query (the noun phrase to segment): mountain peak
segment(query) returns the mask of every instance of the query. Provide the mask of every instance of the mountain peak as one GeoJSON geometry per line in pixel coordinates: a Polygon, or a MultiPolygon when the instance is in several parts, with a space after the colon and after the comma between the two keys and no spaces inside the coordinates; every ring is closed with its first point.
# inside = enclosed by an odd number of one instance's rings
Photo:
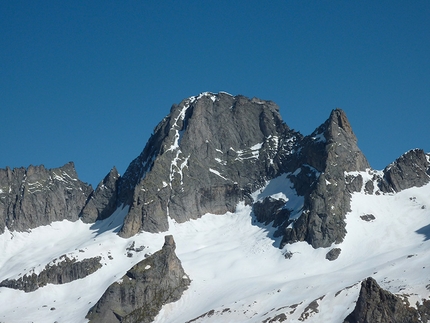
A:
{"type": "Polygon", "coordinates": [[[345,112],[341,109],[339,108],[335,108],[337,109],[332,110],[331,115],[330,113],[329,121],[331,125],[336,125],[341,129],[342,129],[347,133],[352,135],[353,133],[352,128],[347,117],[345,112]]]}
{"type": "Polygon", "coordinates": [[[124,174],[124,181],[119,190],[127,193],[128,198],[123,198],[132,205],[120,233],[124,238],[133,235],[142,230],[153,232],[168,230],[167,216],[179,222],[197,218],[206,213],[222,214],[228,211],[234,211],[238,202],[263,185],[266,180],[278,174],[282,168],[283,155],[288,155],[295,141],[295,132],[290,131],[279,114],[279,108],[275,103],[255,98],[250,99],[240,95],[235,96],[222,92],[216,94],[205,92],[199,95],[187,98],[171,108],[170,113],[156,128],[143,152],[130,166],[124,174]]]}

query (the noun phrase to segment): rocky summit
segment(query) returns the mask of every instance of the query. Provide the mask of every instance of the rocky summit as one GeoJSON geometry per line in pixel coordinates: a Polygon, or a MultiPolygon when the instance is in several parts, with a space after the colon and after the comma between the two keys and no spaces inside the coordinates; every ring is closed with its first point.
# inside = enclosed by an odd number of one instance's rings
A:
{"type": "Polygon", "coordinates": [[[428,262],[430,258],[430,186],[430,155],[419,148],[410,150],[382,170],[373,170],[358,146],[356,137],[344,110],[336,109],[328,113],[328,119],[307,136],[288,127],[274,102],[225,93],[203,92],[172,106],[169,113],[156,127],[141,153],[130,164],[122,176],[114,166],[95,189],[79,180],[72,162],[56,169],[47,169],[43,166],[0,170],[0,242],[5,249],[0,257],[0,298],[5,305],[0,311],[0,322],[266,322],[425,322],[429,321],[430,287],[428,262]]]}

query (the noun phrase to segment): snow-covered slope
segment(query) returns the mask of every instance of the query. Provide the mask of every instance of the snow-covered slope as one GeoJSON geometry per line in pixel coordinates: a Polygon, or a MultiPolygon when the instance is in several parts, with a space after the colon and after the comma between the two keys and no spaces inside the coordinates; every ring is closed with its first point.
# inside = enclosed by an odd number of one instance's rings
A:
{"type": "MultiPolygon", "coordinates": [[[[165,235],[173,234],[177,246],[176,253],[192,282],[179,301],[165,305],[156,318],[155,322],[300,322],[341,322],[354,308],[362,279],[373,276],[382,287],[394,293],[406,296],[412,305],[423,299],[429,299],[430,292],[430,183],[420,188],[411,188],[397,193],[370,195],[363,191],[352,194],[351,211],[346,216],[346,236],[343,242],[329,247],[315,249],[306,242],[289,243],[282,249],[278,248],[280,241],[273,238],[274,228],[256,223],[250,206],[239,203],[235,212],[221,215],[207,214],[198,219],[180,223],[170,220],[168,233],[140,233],[128,239],[120,238],[117,233],[128,210],[120,207],[110,218],[92,224],[64,221],[34,229],[29,232],[6,232],[0,236],[0,280],[18,278],[25,274],[40,272],[47,263],[65,254],[70,258],[82,259],[101,256],[102,268],[87,277],[62,285],[48,285],[29,293],[0,287],[0,322],[86,322],[85,316],[110,284],[120,279],[129,268],[162,247],[165,235]],[[326,260],[326,253],[334,248],[341,248],[340,256],[334,261],[326,260]]],[[[292,208],[299,208],[302,198],[296,195],[285,175],[272,180],[265,188],[252,195],[255,199],[270,195],[286,197],[292,208]]]]}

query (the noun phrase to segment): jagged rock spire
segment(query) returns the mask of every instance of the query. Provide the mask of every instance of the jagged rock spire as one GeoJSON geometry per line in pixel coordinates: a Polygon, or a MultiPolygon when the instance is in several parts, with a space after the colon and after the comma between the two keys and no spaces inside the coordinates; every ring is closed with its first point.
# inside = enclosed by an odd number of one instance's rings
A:
{"type": "Polygon", "coordinates": [[[104,219],[108,217],[115,211],[117,207],[118,183],[120,176],[117,170],[114,166],[109,173],[105,177],[98,185],[95,191],[93,191],[88,200],[80,215],[81,220],[86,223],[92,223],[98,220],[104,219]]]}
{"type": "Polygon", "coordinates": [[[338,243],[342,241],[346,233],[344,218],[346,214],[350,209],[350,196],[345,183],[345,172],[354,171],[362,171],[370,167],[365,157],[357,146],[357,139],[343,110],[335,109],[331,113],[329,118],[309,136],[305,137],[300,143],[300,153],[298,157],[301,170],[299,177],[294,181],[298,183],[303,182],[305,177],[314,178],[314,182],[309,186],[300,188],[305,198],[305,203],[303,213],[291,227],[286,229],[281,246],[298,241],[306,241],[316,248],[329,246],[334,242],[338,243]]]}

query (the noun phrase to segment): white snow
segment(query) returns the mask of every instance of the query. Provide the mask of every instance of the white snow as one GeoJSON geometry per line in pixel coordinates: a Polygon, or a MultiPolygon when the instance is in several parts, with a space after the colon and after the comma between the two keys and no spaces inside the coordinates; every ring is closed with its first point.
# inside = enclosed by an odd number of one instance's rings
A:
{"type": "Polygon", "coordinates": [[[311,138],[316,142],[326,142],[326,139],[323,133],[320,133],[316,135],[311,138]]]}
{"type": "Polygon", "coordinates": [[[225,166],[226,164],[227,166],[227,161],[225,161],[219,158],[215,158],[215,162],[216,161],[220,164],[225,166]]]}
{"type": "Polygon", "coordinates": [[[198,96],[196,98],[197,100],[205,96],[209,97],[213,102],[215,102],[217,98],[218,97],[214,94],[210,92],[203,92],[198,96]]]}
{"type": "Polygon", "coordinates": [[[172,162],[170,166],[170,173],[169,177],[170,181],[170,186],[175,176],[176,173],[180,176],[181,184],[182,186],[183,184],[183,169],[188,166],[188,160],[190,156],[184,157],[186,158],[182,158],[179,156],[183,153],[182,152],[181,150],[177,150],[176,155],[173,159],[172,162]]]}
{"type": "Polygon", "coordinates": [[[237,151],[230,147],[230,149],[231,149],[236,152],[238,156],[234,159],[238,160],[253,159],[258,159],[259,157],[259,151],[261,148],[263,144],[264,143],[258,143],[246,149],[240,150],[237,151]]]}
{"type": "Polygon", "coordinates": [[[172,151],[178,149],[179,147],[180,140],[183,133],[184,132],[180,130],[178,124],[178,120],[184,120],[186,112],[190,105],[188,104],[186,104],[182,109],[176,118],[171,128],[171,129],[175,131],[174,140],[173,144],[166,150],[168,151],[172,151]]]}
{"type": "Polygon", "coordinates": [[[55,179],[59,181],[66,182],[66,180],[64,179],[65,178],[59,175],[54,172],[53,171],[54,177],[53,175],[54,179],[55,179]]]}
{"type": "MultiPolygon", "coordinates": [[[[288,245],[282,250],[276,248],[280,241],[273,238],[273,228],[252,223],[251,207],[239,203],[236,212],[219,215],[207,214],[198,219],[179,224],[169,219],[170,231],[156,234],[142,233],[128,239],[119,238],[116,234],[128,210],[120,208],[112,217],[92,225],[76,222],[63,221],[21,233],[7,231],[0,236],[0,280],[18,277],[33,270],[37,272],[54,259],[64,254],[79,259],[101,256],[103,267],[88,277],[64,285],[48,285],[30,293],[0,287],[0,322],[86,322],[84,317],[110,284],[121,279],[127,270],[144,258],[144,253],[153,253],[162,247],[165,235],[173,234],[177,247],[176,252],[192,283],[179,301],[164,306],[154,322],[161,323],[185,322],[203,316],[194,322],[259,322],[283,313],[287,316],[287,322],[298,322],[307,316],[306,322],[329,322],[340,323],[354,308],[361,282],[366,277],[373,276],[383,288],[395,293],[408,296],[412,304],[430,296],[430,292],[426,287],[430,282],[430,184],[419,188],[408,189],[396,194],[385,195],[353,194],[351,204],[352,211],[346,215],[347,233],[344,241],[329,248],[314,249],[304,242],[288,245]],[[325,254],[333,247],[341,248],[341,255],[334,261],[325,260],[325,254]],[[145,252],[132,252],[133,257],[127,257],[127,248],[134,241],[137,246],[146,245],[145,252]],[[359,217],[366,214],[373,214],[376,220],[368,222],[359,217]],[[312,312],[308,305],[318,303],[318,312],[312,312]],[[284,257],[286,252],[293,256],[289,260],[284,257]],[[201,316],[212,309],[214,314],[201,316]]],[[[269,182],[265,187],[252,195],[255,202],[269,196],[286,200],[288,207],[300,211],[303,201],[292,188],[287,173],[269,182]]]]}
{"type": "Polygon", "coordinates": [[[229,180],[228,179],[221,175],[220,172],[211,168],[209,168],[209,171],[214,174],[220,177],[225,180],[229,180]]]}
{"type": "Polygon", "coordinates": [[[365,186],[368,181],[374,182],[373,183],[374,187],[377,188],[378,186],[378,180],[382,179],[383,177],[383,171],[379,171],[375,170],[369,168],[364,171],[359,171],[345,172],[345,178],[348,176],[352,176],[354,177],[361,176],[363,180],[363,183],[361,189],[361,193],[365,193],[365,186]]]}
{"type": "Polygon", "coordinates": [[[251,196],[255,202],[260,201],[269,196],[275,199],[280,199],[286,202],[283,208],[288,209],[292,211],[290,217],[291,219],[295,219],[299,217],[303,208],[304,201],[304,197],[297,194],[291,182],[288,177],[289,174],[284,174],[280,176],[269,181],[265,187],[255,192],[251,196]]]}

